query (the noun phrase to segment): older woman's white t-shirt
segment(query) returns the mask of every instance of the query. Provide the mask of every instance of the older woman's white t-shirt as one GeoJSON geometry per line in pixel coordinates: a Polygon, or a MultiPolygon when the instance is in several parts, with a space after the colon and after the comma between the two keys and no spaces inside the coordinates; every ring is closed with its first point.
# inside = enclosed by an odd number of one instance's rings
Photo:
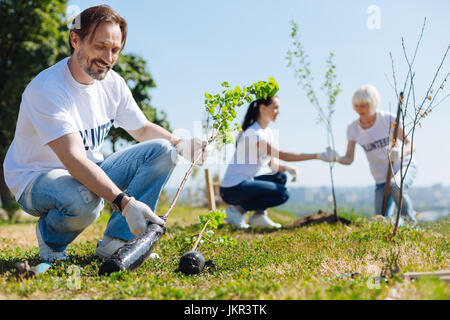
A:
{"type": "Polygon", "coordinates": [[[29,84],[23,94],[14,139],[8,150],[4,163],[5,182],[18,200],[26,187],[36,176],[53,169],[65,167],[47,144],[52,141],[70,133],[78,132],[82,138],[88,159],[96,163],[103,160],[102,147],[103,142],[109,131],[111,126],[120,127],[126,130],[136,130],[142,127],[147,121],[146,117],[137,105],[133,98],[130,90],[122,77],[111,69],[102,81],[94,80],[93,85],[84,85],[77,82],[73,77],[67,65],[69,58],[65,58],[53,66],[39,73],[29,84]]]}
{"type": "MultiPolygon", "coordinates": [[[[371,172],[377,184],[386,182],[386,177],[389,163],[389,159],[387,153],[390,148],[390,141],[393,136],[393,124],[395,124],[395,117],[393,114],[380,110],[376,110],[376,120],[373,126],[367,129],[362,128],[358,119],[349,124],[347,128],[347,137],[348,141],[358,142],[364,150],[368,160],[371,172]]],[[[400,168],[400,161],[398,161],[393,164],[394,172],[395,174],[400,168]]],[[[404,157],[403,165],[406,166],[411,156],[404,157]]],[[[401,141],[397,141],[397,146],[401,146],[401,141]]],[[[414,164],[414,158],[410,163],[414,164]]]]}
{"type": "Polygon", "coordinates": [[[235,186],[244,181],[253,179],[260,169],[268,165],[271,159],[271,156],[267,154],[266,150],[257,147],[257,142],[264,141],[274,146],[274,136],[272,130],[268,127],[263,129],[256,121],[244,131],[240,137],[238,137],[237,146],[231,162],[228,166],[224,176],[219,186],[227,188],[235,186]]]}

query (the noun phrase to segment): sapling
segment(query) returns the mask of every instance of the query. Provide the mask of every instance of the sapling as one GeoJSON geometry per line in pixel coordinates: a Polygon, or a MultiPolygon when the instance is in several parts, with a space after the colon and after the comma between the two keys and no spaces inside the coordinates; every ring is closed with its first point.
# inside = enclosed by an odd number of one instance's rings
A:
{"type": "MultiPolygon", "coordinates": [[[[182,190],[194,168],[202,159],[204,152],[214,141],[218,140],[224,143],[233,142],[229,133],[231,129],[230,125],[236,116],[236,108],[244,104],[244,100],[250,102],[254,99],[265,99],[269,96],[274,96],[278,90],[278,85],[273,78],[269,78],[268,82],[264,81],[260,81],[242,89],[237,85],[233,90],[227,82],[222,82],[223,91],[213,96],[209,93],[205,93],[205,108],[212,121],[213,132],[197,157],[192,163],[185,174],[179,186],[171,204],[166,212],[162,217],[166,222],[168,216],[173,209],[180,196],[182,190]]],[[[147,230],[127,243],[116,251],[99,269],[99,274],[110,274],[108,273],[124,270],[135,270],[147,259],[153,250],[161,236],[165,233],[165,227],[155,224],[149,224],[147,230]]],[[[237,123],[234,128],[239,129],[240,127],[237,123]]]]}
{"type": "MultiPolygon", "coordinates": [[[[411,147],[410,152],[412,154],[414,150],[414,141],[416,129],[421,127],[422,120],[428,116],[433,110],[450,96],[448,92],[448,87],[446,87],[447,80],[450,75],[448,71],[438,80],[440,74],[450,48],[448,44],[431,82],[426,92],[420,100],[416,102],[415,77],[415,72],[413,68],[419,46],[421,42],[426,22],[426,17],[414,52],[412,58],[408,58],[404,41],[402,37],[402,50],[407,64],[408,70],[401,92],[404,96],[403,101],[403,107],[399,108],[400,115],[398,123],[393,124],[393,127],[399,126],[403,139],[409,138],[411,147]]],[[[397,213],[394,226],[392,232],[392,238],[396,235],[403,204],[403,192],[405,179],[412,161],[412,155],[408,162],[404,165],[404,143],[401,143],[400,152],[400,168],[397,177],[394,174],[394,181],[399,187],[400,200],[397,209],[397,213]]],[[[398,94],[396,76],[392,54],[390,54],[395,94],[398,99],[401,95],[398,94]]],[[[391,148],[388,152],[389,160],[391,160],[390,153],[396,145],[396,137],[392,137],[390,146],[391,148]]],[[[392,161],[389,161],[390,165],[389,169],[393,172],[392,161]]]]}
{"type": "MultiPolygon", "coordinates": [[[[327,67],[327,71],[325,75],[325,81],[321,88],[327,98],[327,107],[324,108],[317,97],[312,84],[314,79],[310,69],[310,62],[302,44],[299,39],[298,32],[298,27],[293,19],[291,25],[292,50],[288,50],[286,59],[288,67],[294,68],[294,76],[300,85],[306,93],[307,97],[318,113],[318,122],[324,125],[327,135],[327,151],[331,149],[335,151],[335,145],[334,136],[332,128],[332,117],[335,111],[334,107],[337,95],[341,92],[341,84],[336,81],[335,66],[333,62],[334,55],[331,51],[326,62],[327,67]]],[[[334,178],[333,174],[334,162],[329,162],[330,177],[331,183],[331,187],[334,209],[334,219],[338,221],[338,211],[334,185],[334,178]]]]}

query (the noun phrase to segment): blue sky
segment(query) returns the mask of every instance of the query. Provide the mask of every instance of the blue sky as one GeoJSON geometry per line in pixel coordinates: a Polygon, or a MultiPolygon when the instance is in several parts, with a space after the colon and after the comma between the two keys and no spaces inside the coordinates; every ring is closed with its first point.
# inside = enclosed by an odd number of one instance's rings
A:
{"type": "MultiPolygon", "coordinates": [[[[401,44],[402,36],[410,55],[414,49],[425,17],[427,22],[422,43],[416,61],[416,94],[423,96],[449,43],[450,18],[450,1],[443,0],[423,1],[412,0],[382,1],[377,0],[315,1],[256,1],[251,0],[214,1],[210,0],[174,1],[147,1],[141,0],[119,1],[87,1],[75,0],[68,3],[83,9],[100,4],[108,4],[128,20],[129,30],[125,53],[141,54],[146,60],[157,87],[151,91],[153,105],[167,113],[172,128],[193,131],[195,122],[202,119],[204,92],[216,93],[221,82],[226,81],[233,85],[244,85],[273,76],[280,85],[281,114],[271,128],[279,130],[281,150],[310,153],[323,151],[326,146],[326,134],[324,128],[316,122],[317,114],[294,79],[292,70],[286,67],[285,57],[290,45],[290,20],[294,19],[299,26],[302,41],[309,56],[317,92],[325,72],[325,61],[330,51],[334,51],[337,77],[342,84],[342,93],[338,96],[333,123],[337,151],[342,154],[346,149],[346,126],[357,117],[351,106],[351,98],[355,90],[363,84],[371,84],[377,87],[381,96],[380,109],[389,110],[389,102],[394,113],[396,108],[395,95],[386,78],[392,75],[389,51],[393,54],[398,82],[403,84],[407,70],[401,44]],[[373,5],[379,8],[379,28],[369,28],[367,22],[376,17],[366,10],[373,5]]],[[[446,100],[426,119],[416,133],[418,173],[415,185],[450,184],[450,125],[450,100],[446,100]]],[[[374,184],[363,150],[358,146],[354,163],[350,166],[335,165],[335,182],[337,186],[364,186],[374,184]]],[[[328,164],[318,161],[295,162],[301,173],[295,186],[317,186],[329,184],[328,164]]],[[[167,185],[177,186],[187,166],[179,164],[167,185]]],[[[227,165],[210,164],[211,171],[223,173],[227,165]]],[[[238,111],[238,121],[242,121],[247,105],[238,111]]],[[[450,57],[443,67],[444,74],[449,71],[450,57]]]]}

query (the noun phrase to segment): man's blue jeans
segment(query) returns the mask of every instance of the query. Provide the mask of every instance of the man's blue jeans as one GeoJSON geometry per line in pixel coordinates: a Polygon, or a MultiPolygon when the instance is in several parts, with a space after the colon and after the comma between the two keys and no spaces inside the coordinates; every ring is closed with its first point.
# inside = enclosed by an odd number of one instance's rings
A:
{"type": "MultiPolygon", "coordinates": [[[[66,169],[55,169],[40,175],[29,184],[21,196],[18,202],[24,211],[34,216],[40,217],[39,227],[44,241],[52,249],[59,252],[64,251],[68,245],[87,227],[95,221],[103,207],[105,201],[93,193],[71,176],[66,169]]],[[[176,164],[177,156],[175,148],[166,140],[156,139],[137,144],[110,155],[102,162],[98,164],[109,177],[121,190],[125,190],[136,199],[145,203],[154,211],[161,191],[171,174],[176,164]]],[[[110,236],[128,241],[135,237],[130,231],[125,219],[118,211],[113,213],[108,222],[105,234],[110,236]]]]}
{"type": "MultiPolygon", "coordinates": [[[[395,217],[396,213],[394,203],[395,202],[396,206],[399,207],[400,197],[400,186],[395,183],[396,180],[399,185],[400,183],[399,171],[391,183],[391,187],[387,205],[386,210],[383,214],[382,209],[384,195],[385,183],[381,183],[376,185],[375,192],[375,214],[379,214],[391,218],[395,217]]],[[[404,216],[409,216],[410,220],[414,222],[416,221],[415,215],[411,199],[407,193],[408,189],[414,181],[417,173],[417,169],[415,165],[410,165],[409,167],[403,183],[403,201],[401,215],[404,216]]],[[[404,222],[400,216],[400,226],[404,222]]]]}
{"type": "Polygon", "coordinates": [[[286,202],[289,198],[288,192],[285,186],[287,179],[286,173],[279,173],[275,174],[263,175],[254,178],[254,180],[246,180],[235,186],[226,188],[220,187],[220,195],[225,202],[232,205],[239,205],[247,211],[262,211],[268,208],[280,205],[286,202]]]}

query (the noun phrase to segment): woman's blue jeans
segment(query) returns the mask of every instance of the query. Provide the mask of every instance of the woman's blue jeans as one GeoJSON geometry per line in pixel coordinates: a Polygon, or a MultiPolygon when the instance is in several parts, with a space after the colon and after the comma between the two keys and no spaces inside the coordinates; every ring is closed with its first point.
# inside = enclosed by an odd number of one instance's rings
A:
{"type": "Polygon", "coordinates": [[[238,205],[247,211],[262,211],[268,208],[280,205],[286,202],[289,198],[288,192],[285,186],[287,179],[286,173],[276,173],[278,174],[263,175],[255,177],[254,180],[246,180],[235,186],[226,188],[222,187],[220,189],[220,195],[225,202],[232,205],[238,205]]]}
{"type": "MultiPolygon", "coordinates": [[[[391,186],[387,204],[386,210],[383,214],[382,209],[384,195],[385,183],[381,183],[376,185],[375,192],[375,213],[378,214],[383,215],[390,218],[394,217],[396,213],[394,203],[395,202],[396,206],[399,207],[400,197],[400,186],[395,183],[396,180],[399,185],[400,183],[400,172],[397,172],[394,179],[391,182],[391,186]]],[[[416,221],[416,219],[411,199],[408,194],[407,191],[414,181],[417,173],[417,169],[415,165],[410,165],[409,167],[403,183],[403,199],[401,215],[404,216],[409,216],[410,220],[414,222],[416,221]]],[[[400,216],[400,226],[404,222],[400,216]]]]}
{"type": "MultiPolygon", "coordinates": [[[[29,184],[21,196],[18,202],[25,212],[41,218],[38,224],[43,239],[47,245],[55,251],[61,252],[86,228],[95,221],[103,207],[105,201],[93,193],[71,176],[66,169],[55,169],[40,175],[29,184]]],[[[176,164],[177,158],[176,150],[167,140],[156,139],[137,144],[110,155],[98,164],[109,177],[121,190],[125,190],[136,199],[145,203],[154,211],[161,191],[171,174],[176,164]]],[[[134,238],[124,217],[119,212],[113,212],[106,227],[105,234],[110,236],[128,241],[134,238]]]]}

